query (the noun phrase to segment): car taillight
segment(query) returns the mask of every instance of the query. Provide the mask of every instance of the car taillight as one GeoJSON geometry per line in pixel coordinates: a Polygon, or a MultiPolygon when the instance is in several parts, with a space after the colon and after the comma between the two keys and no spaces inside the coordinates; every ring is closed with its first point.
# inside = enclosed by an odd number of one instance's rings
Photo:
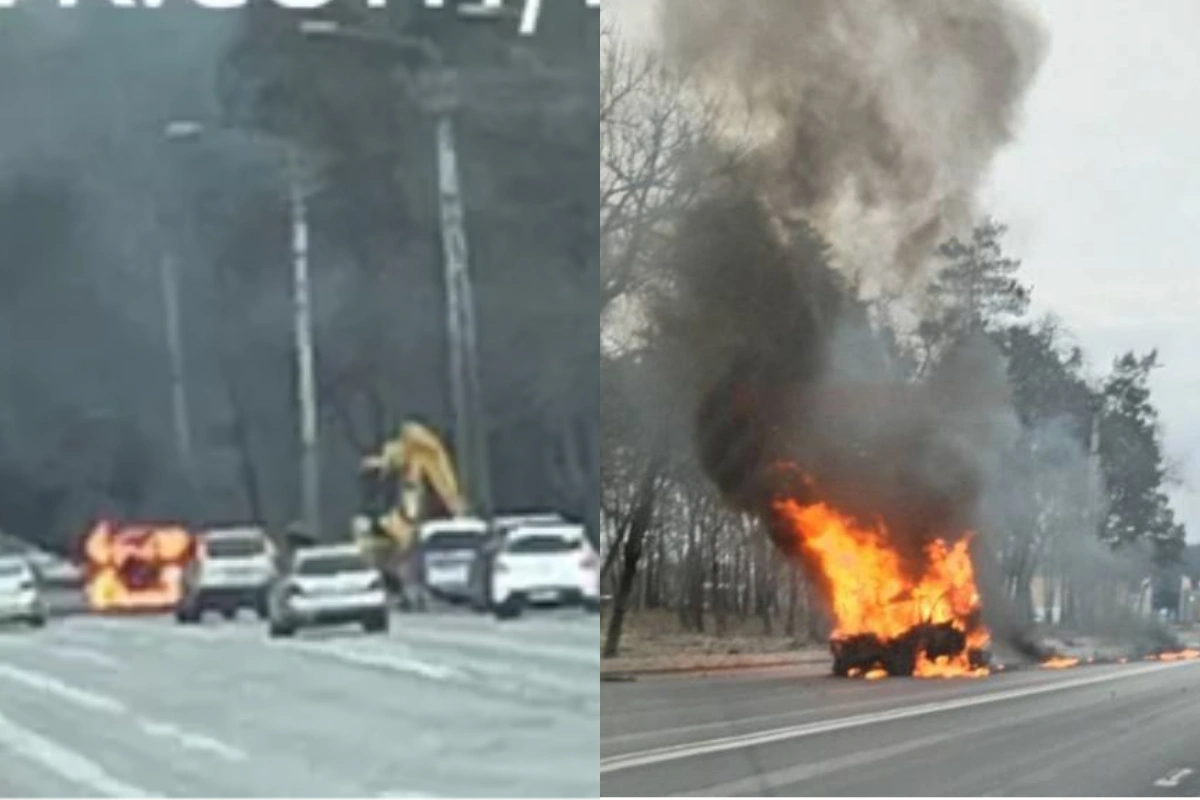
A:
{"type": "Polygon", "coordinates": [[[585,554],[580,563],[580,564],[583,569],[593,571],[599,569],[599,557],[592,553],[585,554]]]}

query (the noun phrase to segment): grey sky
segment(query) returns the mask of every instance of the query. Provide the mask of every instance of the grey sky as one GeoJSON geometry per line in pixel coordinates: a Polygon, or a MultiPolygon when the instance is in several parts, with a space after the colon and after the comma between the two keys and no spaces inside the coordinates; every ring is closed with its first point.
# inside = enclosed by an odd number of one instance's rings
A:
{"type": "MultiPolygon", "coordinates": [[[[1154,376],[1152,387],[1162,418],[1168,455],[1178,464],[1184,485],[1173,492],[1174,508],[1189,528],[1189,540],[1200,542],[1200,422],[1191,411],[1200,390],[1200,304],[1190,259],[1200,258],[1200,188],[1200,111],[1195,100],[1200,83],[1200,51],[1194,47],[1192,32],[1200,28],[1200,4],[1187,0],[1047,0],[1036,5],[1050,36],[1049,52],[1025,105],[1023,124],[1014,143],[998,156],[980,208],[1010,225],[1008,248],[1024,261],[1024,279],[1034,286],[1034,313],[1052,312],[1062,320],[1088,355],[1090,371],[1099,376],[1121,351],[1159,348],[1162,367],[1154,376]]],[[[651,23],[654,3],[649,0],[604,0],[603,14],[617,17],[628,34],[645,36],[651,23]]]]}
{"type": "Polygon", "coordinates": [[[1162,365],[1151,385],[1162,415],[1168,455],[1179,463],[1185,485],[1174,492],[1175,510],[1189,526],[1189,539],[1200,542],[1200,466],[1194,455],[1200,448],[1200,424],[1192,410],[1200,387],[1200,300],[1193,289],[1200,255],[1200,159],[1194,157],[1200,140],[1200,113],[1195,100],[1200,81],[1200,55],[1190,35],[1200,24],[1200,5],[1188,0],[1057,0],[1038,4],[1051,38],[1049,53],[1025,106],[1025,120],[1016,142],[997,159],[983,207],[1011,226],[1009,247],[1024,260],[1025,279],[1034,285],[1035,310],[1055,312],[1075,334],[1097,374],[1107,369],[1113,357],[1125,350],[1159,348],[1162,365]]]}

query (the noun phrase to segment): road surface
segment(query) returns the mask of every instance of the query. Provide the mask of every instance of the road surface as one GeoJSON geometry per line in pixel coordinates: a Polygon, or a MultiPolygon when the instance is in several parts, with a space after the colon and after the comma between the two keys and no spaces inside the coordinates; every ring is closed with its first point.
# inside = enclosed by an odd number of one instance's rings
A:
{"type": "Polygon", "coordinates": [[[229,623],[213,619],[198,627],[180,627],[168,618],[61,617],[42,630],[0,629],[0,796],[253,796],[310,797],[565,796],[596,795],[599,729],[598,628],[594,616],[564,610],[499,624],[491,618],[466,614],[396,616],[389,636],[366,636],[352,629],[306,632],[293,640],[269,640],[261,623],[251,619],[229,623]]]}
{"type": "Polygon", "coordinates": [[[844,796],[912,795],[1195,796],[1200,793],[1200,661],[1182,661],[1010,672],[979,680],[931,681],[898,678],[871,682],[840,680],[809,670],[788,669],[696,678],[657,678],[602,685],[601,794],[609,796],[719,795],[844,796]]]}

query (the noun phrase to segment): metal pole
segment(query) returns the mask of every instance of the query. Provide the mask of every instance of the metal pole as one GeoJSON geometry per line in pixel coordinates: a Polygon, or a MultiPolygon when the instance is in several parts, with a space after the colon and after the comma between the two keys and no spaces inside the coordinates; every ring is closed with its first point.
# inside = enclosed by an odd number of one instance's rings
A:
{"type": "Polygon", "coordinates": [[[190,435],[190,420],[187,402],[184,355],[181,334],[178,295],[177,266],[173,255],[165,252],[160,261],[160,269],[166,330],[170,361],[170,375],[175,435],[178,452],[183,467],[190,481],[192,473],[192,449],[190,435]]]}
{"type": "Polygon", "coordinates": [[[316,539],[320,536],[321,517],[320,510],[320,475],[317,404],[315,378],[309,269],[309,237],[306,200],[299,171],[298,159],[293,152],[288,154],[288,176],[292,235],[294,326],[297,366],[301,453],[301,485],[304,523],[307,535],[316,539]]]}

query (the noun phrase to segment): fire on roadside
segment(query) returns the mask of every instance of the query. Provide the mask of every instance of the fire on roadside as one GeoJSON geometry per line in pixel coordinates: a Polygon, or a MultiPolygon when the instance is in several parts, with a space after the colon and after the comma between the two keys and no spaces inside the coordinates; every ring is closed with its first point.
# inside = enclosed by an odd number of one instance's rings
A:
{"type": "MultiPolygon", "coordinates": [[[[952,544],[937,538],[926,546],[920,575],[906,569],[884,523],[866,527],[822,502],[805,505],[791,498],[776,500],[774,510],[791,535],[795,536],[807,565],[819,572],[820,583],[825,586],[835,625],[834,641],[868,637],[887,649],[914,648],[911,674],[917,677],[976,677],[988,674],[988,668],[971,658],[989,644],[989,633],[980,620],[981,602],[966,536],[952,544]],[[934,653],[930,641],[919,634],[928,630],[949,633],[940,637],[955,643],[934,653]]],[[[865,676],[895,674],[883,664],[874,664],[865,670],[865,676]]]]}
{"type": "Polygon", "coordinates": [[[1063,669],[1073,667],[1080,663],[1080,659],[1076,657],[1054,656],[1042,662],[1041,667],[1048,669],[1063,669]]]}
{"type": "Polygon", "coordinates": [[[1200,659],[1200,650],[1190,648],[1172,652],[1164,652],[1151,657],[1151,659],[1165,662],[1200,659]]]}
{"type": "Polygon", "coordinates": [[[183,569],[194,556],[194,539],[188,531],[178,526],[120,526],[102,521],[88,533],[84,542],[85,572],[85,595],[89,609],[96,611],[122,611],[168,609],[177,603],[181,595],[183,569]]]}

